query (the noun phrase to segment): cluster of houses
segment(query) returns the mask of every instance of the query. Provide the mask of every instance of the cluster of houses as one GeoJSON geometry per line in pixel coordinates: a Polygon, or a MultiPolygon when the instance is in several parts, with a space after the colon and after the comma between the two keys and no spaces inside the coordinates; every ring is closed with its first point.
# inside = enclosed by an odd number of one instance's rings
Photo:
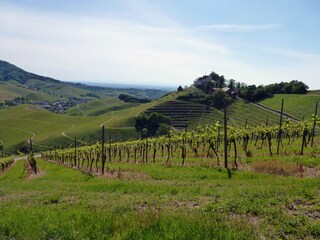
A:
{"type": "Polygon", "coordinates": [[[237,95],[237,92],[228,87],[219,88],[219,84],[217,80],[213,79],[211,75],[205,75],[201,77],[200,77],[195,80],[193,85],[198,88],[203,89],[205,89],[208,83],[210,82],[212,84],[208,85],[211,87],[208,89],[206,89],[207,92],[211,94],[213,94],[217,89],[222,90],[231,97],[231,98],[236,99],[237,95]]]}
{"type": "Polygon", "coordinates": [[[88,102],[90,100],[85,98],[70,97],[68,100],[58,100],[53,102],[43,101],[35,103],[35,105],[39,106],[47,110],[57,113],[62,113],[66,111],[66,110],[79,104],[88,102]]]}

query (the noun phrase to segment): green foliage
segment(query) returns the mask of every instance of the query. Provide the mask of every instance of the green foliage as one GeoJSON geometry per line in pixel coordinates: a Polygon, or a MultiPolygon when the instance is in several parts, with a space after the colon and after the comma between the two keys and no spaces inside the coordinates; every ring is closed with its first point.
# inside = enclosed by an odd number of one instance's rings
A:
{"type": "Polygon", "coordinates": [[[156,136],[168,135],[168,132],[169,134],[171,128],[170,127],[168,124],[164,123],[160,123],[156,133],[156,136]]]}
{"type": "Polygon", "coordinates": [[[226,81],[223,75],[220,76],[220,75],[214,72],[212,72],[211,71],[210,76],[212,79],[213,80],[218,82],[218,88],[222,88],[226,87],[226,81]]]}
{"type": "Polygon", "coordinates": [[[170,129],[171,119],[168,117],[163,115],[156,112],[155,112],[148,116],[144,114],[144,115],[138,117],[136,121],[135,127],[138,132],[142,134],[143,129],[147,129],[145,130],[146,132],[145,133],[147,137],[159,135],[168,133],[168,129],[170,129]]]}
{"type": "MultiPolygon", "coordinates": [[[[205,105],[208,107],[213,107],[219,109],[221,109],[224,105],[225,102],[228,106],[229,105],[233,102],[231,98],[224,91],[220,89],[216,89],[213,94],[208,94],[196,92],[197,93],[191,93],[181,96],[180,95],[177,99],[185,101],[193,102],[205,105]]],[[[211,90],[211,82],[208,82],[208,84],[210,88],[211,90]]]]}
{"type": "Polygon", "coordinates": [[[232,103],[232,99],[222,90],[217,89],[214,93],[213,96],[213,107],[218,108],[224,108],[222,107],[226,104],[227,106],[231,104],[232,103]]]}
{"type": "Polygon", "coordinates": [[[118,97],[119,99],[124,101],[125,102],[140,103],[147,103],[151,101],[150,99],[146,99],[140,98],[127,94],[120,94],[118,97]]]}
{"type": "Polygon", "coordinates": [[[271,84],[265,86],[259,85],[261,86],[256,87],[256,85],[242,86],[239,91],[239,96],[247,100],[252,101],[260,101],[269,97],[272,97],[273,94],[285,93],[286,94],[306,94],[309,87],[302,82],[295,80],[294,80],[290,82],[283,82],[279,83],[271,84]]]}

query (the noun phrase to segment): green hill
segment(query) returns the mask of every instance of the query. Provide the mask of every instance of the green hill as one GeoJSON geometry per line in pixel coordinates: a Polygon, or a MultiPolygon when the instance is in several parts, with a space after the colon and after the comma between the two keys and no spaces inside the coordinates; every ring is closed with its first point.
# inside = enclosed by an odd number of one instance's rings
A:
{"type": "MultiPolygon", "coordinates": [[[[56,114],[31,105],[20,105],[18,106],[0,110],[0,139],[3,143],[6,151],[13,150],[16,145],[29,139],[32,138],[36,144],[52,145],[56,146],[63,145],[67,145],[72,143],[75,137],[81,142],[95,142],[99,137],[100,129],[100,125],[117,116],[112,114],[108,114],[97,117],[85,116],[72,116],[56,114]]],[[[115,128],[111,129],[107,129],[107,133],[112,135],[115,137],[125,139],[138,136],[137,135],[133,127],[127,127],[123,129],[115,128]]]]}
{"type": "Polygon", "coordinates": [[[314,94],[318,92],[311,92],[308,94],[275,94],[272,98],[268,98],[260,102],[261,104],[276,110],[281,110],[281,102],[283,98],[284,100],[284,112],[285,112],[292,116],[302,120],[303,119],[310,118],[315,111],[315,103],[320,100],[320,96],[316,94],[314,94]]]}
{"type": "Polygon", "coordinates": [[[123,93],[130,94],[137,97],[153,99],[158,98],[167,93],[167,91],[150,89],[140,89],[128,88],[126,89],[91,86],[79,83],[64,82],[48,77],[41,76],[33,73],[28,72],[16,66],[5,61],[0,61],[0,100],[10,100],[16,97],[24,97],[29,99],[31,102],[35,101],[59,99],[60,98],[79,97],[93,99],[108,97],[118,97],[119,94],[123,93]],[[27,98],[32,93],[34,97],[27,98]]]}
{"type": "MultiPolygon", "coordinates": [[[[101,126],[105,126],[108,135],[117,140],[122,139],[137,138],[138,135],[134,127],[136,118],[143,113],[159,112],[172,118],[172,125],[175,129],[182,130],[186,126],[190,129],[194,129],[199,125],[212,124],[218,121],[223,122],[223,113],[222,109],[208,108],[202,104],[179,100],[177,98],[200,90],[191,87],[179,92],[174,92],[148,103],[126,103],[111,95],[120,93],[120,89],[113,89],[110,93],[106,88],[94,87],[85,88],[86,85],[66,83],[29,73],[5,62],[0,62],[0,96],[4,99],[25,96],[36,101],[43,99],[52,100],[60,97],[58,93],[70,97],[72,93],[78,96],[93,96],[89,102],[81,104],[69,109],[66,114],[56,114],[31,105],[22,105],[0,109],[0,141],[4,146],[5,151],[14,151],[17,145],[25,143],[29,138],[33,139],[35,145],[58,146],[62,145],[67,146],[73,143],[75,137],[82,144],[99,141],[101,126]]],[[[279,120],[279,115],[273,112],[257,106],[241,99],[237,99],[227,108],[229,125],[237,127],[244,126],[247,121],[249,125],[257,125],[264,124],[268,118],[269,124],[277,124],[279,120]]],[[[302,120],[303,116],[310,116],[314,111],[314,103],[319,97],[315,91],[305,95],[276,95],[260,103],[274,109],[279,109],[282,97],[285,97],[285,112],[302,120]]],[[[141,90],[127,89],[128,93],[135,90],[138,95],[151,94],[153,90],[141,90]]]]}
{"type": "MultiPolygon", "coordinates": [[[[134,128],[136,118],[143,113],[149,114],[153,112],[158,112],[171,117],[173,127],[179,130],[184,129],[187,123],[188,129],[194,129],[199,125],[212,124],[218,121],[223,122],[223,111],[221,110],[212,108],[208,109],[203,105],[191,102],[177,100],[177,97],[195,91],[193,88],[188,88],[181,92],[174,92],[152,102],[143,104],[131,103],[126,103],[115,98],[96,99],[73,108],[68,111],[68,115],[56,114],[31,105],[22,105],[0,110],[0,141],[2,141],[6,150],[13,150],[16,145],[32,137],[36,145],[55,145],[53,146],[66,145],[73,143],[73,139],[77,138],[79,142],[90,143],[94,142],[100,139],[100,132],[101,126],[105,126],[108,137],[109,135],[114,139],[126,139],[139,137],[134,128]]],[[[228,107],[228,117],[229,125],[237,127],[244,126],[247,120],[249,125],[260,125],[265,123],[268,117],[269,124],[277,124],[279,120],[279,115],[267,110],[254,105],[241,99],[238,99],[228,107]]]]}

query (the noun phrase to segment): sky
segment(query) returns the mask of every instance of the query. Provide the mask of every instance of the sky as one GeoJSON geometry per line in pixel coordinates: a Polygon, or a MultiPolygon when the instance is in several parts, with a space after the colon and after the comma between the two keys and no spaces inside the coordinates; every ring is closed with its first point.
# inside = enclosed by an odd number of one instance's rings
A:
{"type": "Polygon", "coordinates": [[[63,0],[0,0],[0,59],[7,61],[28,71],[65,81],[134,84],[175,87],[180,85],[190,86],[196,78],[213,71],[230,79],[249,84],[264,85],[276,82],[296,80],[303,81],[312,89],[320,89],[320,13],[320,1],[316,0],[195,0],[71,0],[67,1],[63,0]]]}

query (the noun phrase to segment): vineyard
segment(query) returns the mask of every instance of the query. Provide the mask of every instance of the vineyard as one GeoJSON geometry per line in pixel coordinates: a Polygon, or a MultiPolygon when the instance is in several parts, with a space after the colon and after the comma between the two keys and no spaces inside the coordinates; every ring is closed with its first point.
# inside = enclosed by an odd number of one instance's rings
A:
{"type": "Polygon", "coordinates": [[[2,171],[3,172],[14,162],[13,157],[8,157],[4,158],[0,158],[0,175],[2,171]]]}
{"type": "Polygon", "coordinates": [[[119,141],[102,126],[100,130],[100,142],[90,146],[81,145],[76,138],[69,148],[63,149],[47,146],[39,158],[32,150],[32,141],[30,140],[30,155],[23,160],[16,160],[14,165],[12,158],[1,158],[0,163],[6,168],[0,172],[0,238],[9,239],[203,239],[320,239],[320,207],[319,176],[320,138],[319,134],[320,120],[316,113],[311,119],[303,121],[293,121],[281,118],[279,125],[267,118],[265,123],[260,125],[250,125],[250,119],[241,129],[227,124],[229,115],[225,114],[223,121],[191,130],[174,131],[164,136],[127,141],[119,141]]]}
{"type": "Polygon", "coordinates": [[[155,138],[148,138],[139,140],[120,142],[112,142],[111,137],[108,142],[105,142],[104,126],[102,130],[102,142],[91,146],[77,147],[76,142],[74,148],[61,150],[53,150],[43,153],[45,158],[67,165],[93,171],[104,173],[106,162],[125,162],[140,163],[144,164],[149,163],[155,163],[161,161],[166,164],[171,164],[172,158],[176,164],[179,160],[182,166],[187,164],[186,159],[193,159],[193,161],[200,159],[205,160],[212,164],[214,160],[217,166],[221,166],[222,162],[225,168],[229,168],[230,163],[232,169],[238,169],[239,159],[252,156],[256,151],[260,151],[266,149],[270,156],[281,153],[281,149],[288,154],[288,146],[298,142],[299,149],[295,149],[295,154],[304,155],[306,146],[314,147],[314,138],[316,131],[316,127],[320,124],[320,120],[316,115],[310,120],[296,122],[292,122],[287,119],[281,126],[269,126],[263,125],[256,127],[245,126],[244,128],[240,128],[228,127],[225,133],[221,124],[217,121],[215,125],[208,125],[204,128],[200,127],[193,131],[183,131],[176,134],[171,131],[168,136],[162,136],[155,138]]]}

